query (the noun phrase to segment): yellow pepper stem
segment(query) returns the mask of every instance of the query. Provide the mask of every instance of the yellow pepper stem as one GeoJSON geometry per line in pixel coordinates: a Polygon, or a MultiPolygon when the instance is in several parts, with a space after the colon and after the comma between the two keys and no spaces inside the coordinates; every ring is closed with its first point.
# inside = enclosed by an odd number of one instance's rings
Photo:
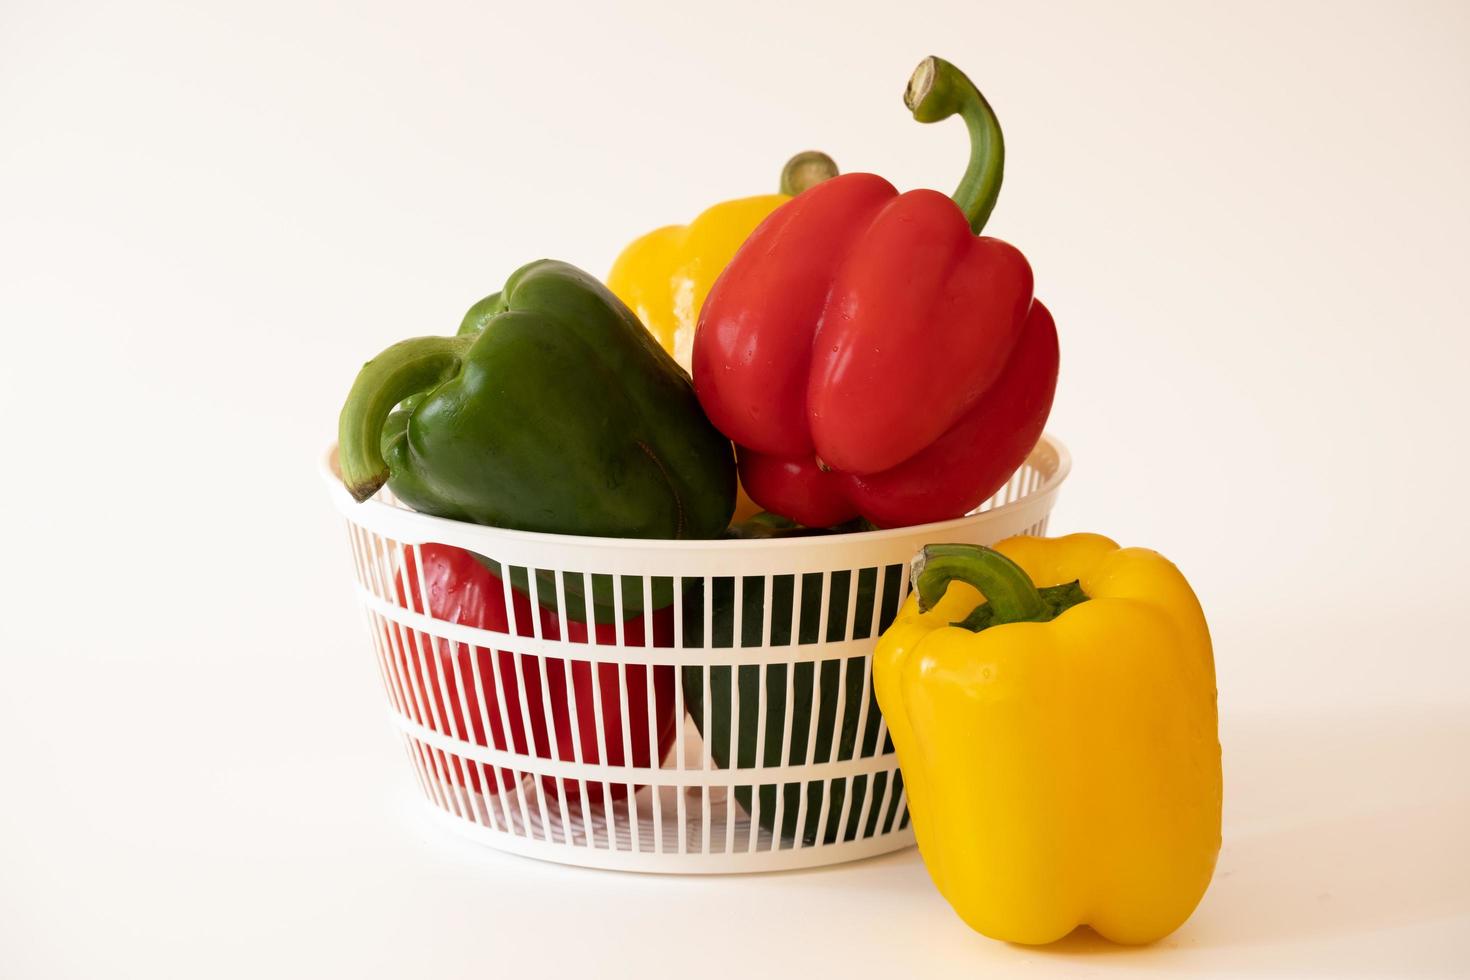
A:
{"type": "Polygon", "coordinates": [[[957,579],[972,586],[983,594],[987,601],[976,607],[966,619],[952,624],[976,632],[995,626],[1015,622],[1048,622],[1089,598],[1075,582],[1038,589],[1020,566],[999,552],[980,546],[961,544],[927,545],[914,560],[912,568],[913,589],[918,593],[920,612],[928,612],[944,595],[950,582],[957,579]]]}
{"type": "Polygon", "coordinates": [[[1021,567],[997,551],[981,546],[961,544],[933,544],[924,547],[912,564],[912,584],[919,597],[920,612],[928,612],[944,595],[950,582],[957,579],[971,585],[984,595],[992,610],[991,623],[995,625],[1012,622],[1042,622],[1051,619],[1050,609],[1029,577],[1021,567]]]}
{"type": "Polygon", "coordinates": [[[790,196],[795,196],[815,185],[838,175],[838,167],[831,157],[820,151],[804,151],[792,157],[783,168],[780,179],[780,193],[790,196]]]}

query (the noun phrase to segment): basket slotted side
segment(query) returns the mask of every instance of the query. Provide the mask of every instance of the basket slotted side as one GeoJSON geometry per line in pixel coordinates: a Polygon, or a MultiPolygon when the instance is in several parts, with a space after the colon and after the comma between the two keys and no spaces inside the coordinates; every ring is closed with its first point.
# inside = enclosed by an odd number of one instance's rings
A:
{"type": "Polygon", "coordinates": [[[670,542],[583,538],[513,532],[427,517],[398,506],[387,494],[358,506],[327,469],[328,483],[348,526],[356,585],[392,717],[426,800],[454,827],[501,849],[564,863],[628,870],[683,873],[757,871],[829,864],[895,850],[912,842],[899,768],[872,693],[871,648],[908,591],[907,563],[922,544],[937,541],[991,543],[1019,533],[1044,533],[1053,500],[1069,464],[1064,448],[1047,437],[1006,486],[972,516],[942,524],[870,533],[757,541],[670,542]],[[494,570],[501,615],[490,629],[456,623],[452,610],[433,607],[431,581],[446,546],[476,554],[494,570]]]}

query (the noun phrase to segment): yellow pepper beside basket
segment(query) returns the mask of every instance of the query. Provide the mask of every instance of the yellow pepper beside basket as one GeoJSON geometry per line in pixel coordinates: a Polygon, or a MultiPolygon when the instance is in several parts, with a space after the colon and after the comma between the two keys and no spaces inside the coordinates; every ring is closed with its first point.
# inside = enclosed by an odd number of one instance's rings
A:
{"type": "Polygon", "coordinates": [[[966,545],[929,545],[914,562],[914,593],[876,647],[874,670],[876,693],[900,760],[919,849],[937,887],[967,924],[993,938],[1028,944],[1051,943],[1084,923],[1116,943],[1147,943],[1168,934],[1186,921],[1208,887],[1219,851],[1222,789],[1213,656],[1204,615],[1190,586],[1174,565],[1153,551],[1121,548],[1104,536],[1081,534],[1055,539],[1016,537],[989,549],[966,545]]]}

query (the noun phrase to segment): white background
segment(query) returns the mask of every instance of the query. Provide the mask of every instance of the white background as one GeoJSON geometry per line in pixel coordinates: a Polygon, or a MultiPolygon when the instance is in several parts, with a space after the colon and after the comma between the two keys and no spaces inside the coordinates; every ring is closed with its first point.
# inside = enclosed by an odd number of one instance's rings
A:
{"type": "Polygon", "coordinates": [[[1458,3],[990,4],[503,5],[6,3],[0,6],[0,383],[4,420],[0,585],[0,975],[7,977],[662,975],[1109,975],[1120,972],[1349,976],[1470,973],[1470,645],[1465,641],[1467,270],[1470,266],[1470,8],[1458,3]],[[1191,922],[1155,948],[1124,952],[1083,932],[1046,951],[1010,947],[975,936],[944,906],[913,851],[845,868],[742,879],[681,880],[577,871],[495,854],[429,826],[388,723],[349,585],[345,537],[314,470],[356,366],[396,338],[453,330],[462,311],[524,261],[549,254],[603,273],[623,242],[723,198],[770,190],[785,157],[810,145],[906,186],[952,187],[966,156],[962,125],[917,126],[899,102],[908,71],[929,52],[965,67],[998,109],[1009,141],[1006,187],[988,230],[1025,250],[1061,332],[1064,368],[1051,426],[1076,457],[1052,529],[1099,531],[1170,554],[1194,581],[1215,630],[1226,779],[1225,842],[1215,883],[1191,922]]]}

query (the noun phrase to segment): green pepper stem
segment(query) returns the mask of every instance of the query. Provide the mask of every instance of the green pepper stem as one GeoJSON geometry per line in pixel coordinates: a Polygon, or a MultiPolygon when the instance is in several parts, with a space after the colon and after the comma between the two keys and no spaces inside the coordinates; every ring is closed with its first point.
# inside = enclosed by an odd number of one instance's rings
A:
{"type": "Polygon", "coordinates": [[[927,612],[943,597],[951,580],[960,580],[973,586],[983,594],[992,610],[991,625],[1018,622],[1043,622],[1052,618],[1053,612],[1024,570],[1014,562],[997,551],[980,546],[960,544],[936,544],[923,547],[912,566],[912,584],[919,597],[920,612],[927,612]]]}
{"type": "Polygon", "coordinates": [[[953,65],[931,55],[918,65],[908,84],[903,100],[917,121],[931,124],[958,113],[967,125],[971,144],[969,163],[957,189],[951,196],[965,214],[975,234],[980,234],[994,207],[1002,184],[1004,165],[1004,140],[997,118],[985,98],[971,81],[953,65]]]}
{"type": "Polygon", "coordinates": [[[825,153],[812,150],[799,153],[791,158],[782,169],[779,188],[780,193],[790,196],[795,196],[823,181],[838,175],[839,171],[835,161],[825,153]]]}
{"type": "Polygon", "coordinates": [[[402,341],[388,348],[363,366],[352,386],[339,417],[339,463],[344,484],[357,502],[368,500],[387,480],[390,472],[382,456],[380,441],[383,425],[392,409],[409,396],[436,386],[451,377],[459,370],[463,354],[473,340],[472,336],[456,337],[423,337],[402,341]]]}

